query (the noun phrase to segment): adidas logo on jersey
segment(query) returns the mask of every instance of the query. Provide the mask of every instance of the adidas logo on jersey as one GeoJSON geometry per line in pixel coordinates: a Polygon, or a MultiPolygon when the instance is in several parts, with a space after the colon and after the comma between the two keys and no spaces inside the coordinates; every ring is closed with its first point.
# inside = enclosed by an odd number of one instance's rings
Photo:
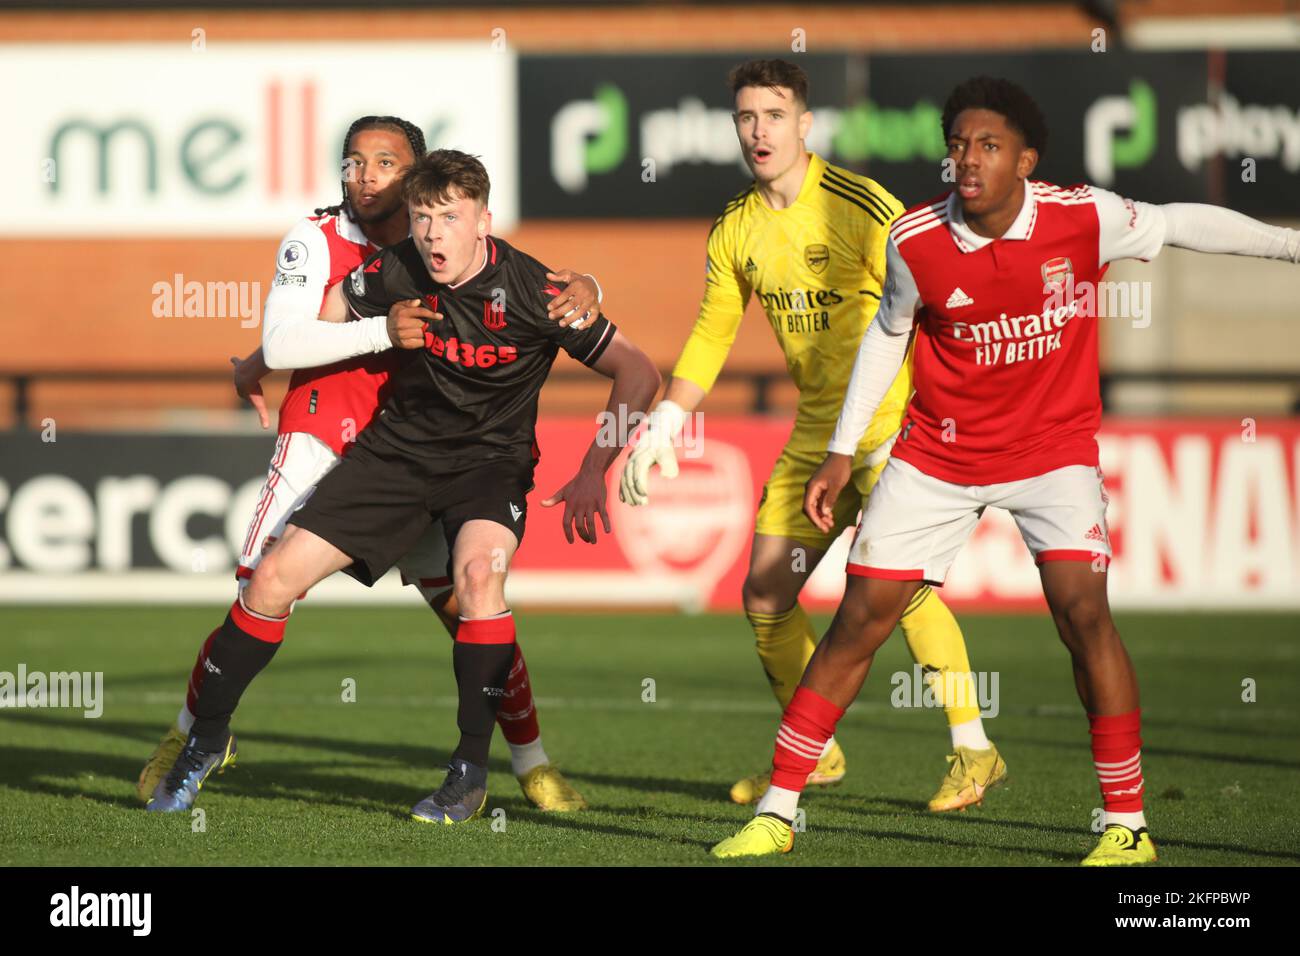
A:
{"type": "Polygon", "coordinates": [[[960,287],[956,287],[949,297],[946,303],[946,308],[950,309],[960,307],[972,305],[975,301],[960,289],[960,287]]]}
{"type": "Polygon", "coordinates": [[[751,256],[747,258],[744,268],[744,272],[747,274],[753,273],[757,267],[751,256]]]}

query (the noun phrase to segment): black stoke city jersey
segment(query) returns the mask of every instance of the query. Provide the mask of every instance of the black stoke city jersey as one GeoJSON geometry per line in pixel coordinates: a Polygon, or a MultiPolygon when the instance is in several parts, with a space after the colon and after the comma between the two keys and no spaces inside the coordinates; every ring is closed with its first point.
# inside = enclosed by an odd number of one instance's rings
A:
{"type": "Polygon", "coordinates": [[[450,461],[495,458],[529,461],[537,459],[535,436],[538,396],[560,347],[588,367],[596,363],[617,331],[605,317],[581,330],[563,328],[546,314],[549,301],[560,290],[546,278],[547,267],[502,240],[490,236],[485,239],[485,261],[480,271],[455,287],[435,282],[411,238],[371,255],[343,284],[350,309],[358,318],[386,315],[396,301],[417,299],[445,318],[429,324],[423,349],[397,350],[400,364],[392,376],[390,397],[370,428],[373,434],[412,456],[450,461]]]}

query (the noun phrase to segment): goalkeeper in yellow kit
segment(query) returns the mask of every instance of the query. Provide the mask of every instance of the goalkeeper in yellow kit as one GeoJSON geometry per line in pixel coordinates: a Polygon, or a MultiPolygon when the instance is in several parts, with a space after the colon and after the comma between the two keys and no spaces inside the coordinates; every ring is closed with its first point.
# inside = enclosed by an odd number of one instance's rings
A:
{"type": "MultiPolygon", "coordinates": [[[[767,482],[757,514],[750,566],[743,590],[743,604],[755,635],[758,655],[781,708],[788,706],[817,641],[797,596],[831,543],[851,524],[883,469],[912,390],[910,360],[902,369],[863,438],[854,463],[853,480],[859,494],[840,496],[831,533],[822,533],[802,513],[803,488],[824,457],[841,407],[859,344],[881,298],[888,226],[904,207],[875,181],[831,165],[803,147],[813,119],[807,108],[807,76],[800,67],[782,60],[755,60],[731,71],[737,135],[755,182],[728,202],[709,234],[706,290],[699,316],[667,386],[623,472],[620,497],[630,505],[646,505],[649,468],[656,463],[666,479],[678,473],[672,444],[721,371],[751,293],[757,292],[800,394],[794,429],[767,482]]],[[[939,813],[980,802],[985,790],[1004,778],[1007,768],[983,730],[963,638],[954,616],[929,587],[921,588],[900,620],[909,649],[944,704],[954,745],[948,772],[928,808],[939,813]]],[[[808,782],[813,785],[838,783],[846,772],[845,755],[832,737],[808,782]]],[[[733,801],[754,803],[768,787],[770,772],[741,779],[730,789],[733,801]]]]}

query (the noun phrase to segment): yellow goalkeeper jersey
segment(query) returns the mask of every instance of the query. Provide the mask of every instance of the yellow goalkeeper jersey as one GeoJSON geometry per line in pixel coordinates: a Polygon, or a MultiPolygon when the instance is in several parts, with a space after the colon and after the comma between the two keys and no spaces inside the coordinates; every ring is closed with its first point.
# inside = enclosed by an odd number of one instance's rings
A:
{"type": "MultiPolygon", "coordinates": [[[[885,278],[888,226],[904,209],[897,199],[872,179],[841,169],[811,152],[809,168],[796,202],[781,211],[770,208],[753,185],[733,197],[714,224],[708,239],[706,289],[698,318],[672,374],[708,390],[712,387],[733,343],[751,293],[757,293],[800,394],[794,436],[825,447],[839,415],[861,339],[878,306],[885,278]]],[[[863,439],[863,448],[874,448],[896,432],[911,391],[911,360],[901,370],[863,439]]]]}

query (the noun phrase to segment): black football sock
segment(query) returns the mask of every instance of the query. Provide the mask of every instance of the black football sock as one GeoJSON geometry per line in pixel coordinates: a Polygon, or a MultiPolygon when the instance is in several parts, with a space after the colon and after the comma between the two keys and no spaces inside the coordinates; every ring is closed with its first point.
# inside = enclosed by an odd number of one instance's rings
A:
{"type": "Polygon", "coordinates": [[[213,639],[207,656],[200,662],[206,673],[195,703],[195,719],[189,735],[197,741],[198,750],[209,752],[225,748],[228,736],[231,717],[243,693],[255,677],[270,661],[280,646],[287,618],[273,619],[250,612],[237,600],[213,639]]]}
{"type": "Polygon", "coordinates": [[[461,737],[452,759],[461,759],[480,767],[486,768],[495,721],[515,655],[514,624],[512,616],[508,614],[492,618],[460,621],[453,652],[453,659],[459,694],[458,723],[461,737]]]}

